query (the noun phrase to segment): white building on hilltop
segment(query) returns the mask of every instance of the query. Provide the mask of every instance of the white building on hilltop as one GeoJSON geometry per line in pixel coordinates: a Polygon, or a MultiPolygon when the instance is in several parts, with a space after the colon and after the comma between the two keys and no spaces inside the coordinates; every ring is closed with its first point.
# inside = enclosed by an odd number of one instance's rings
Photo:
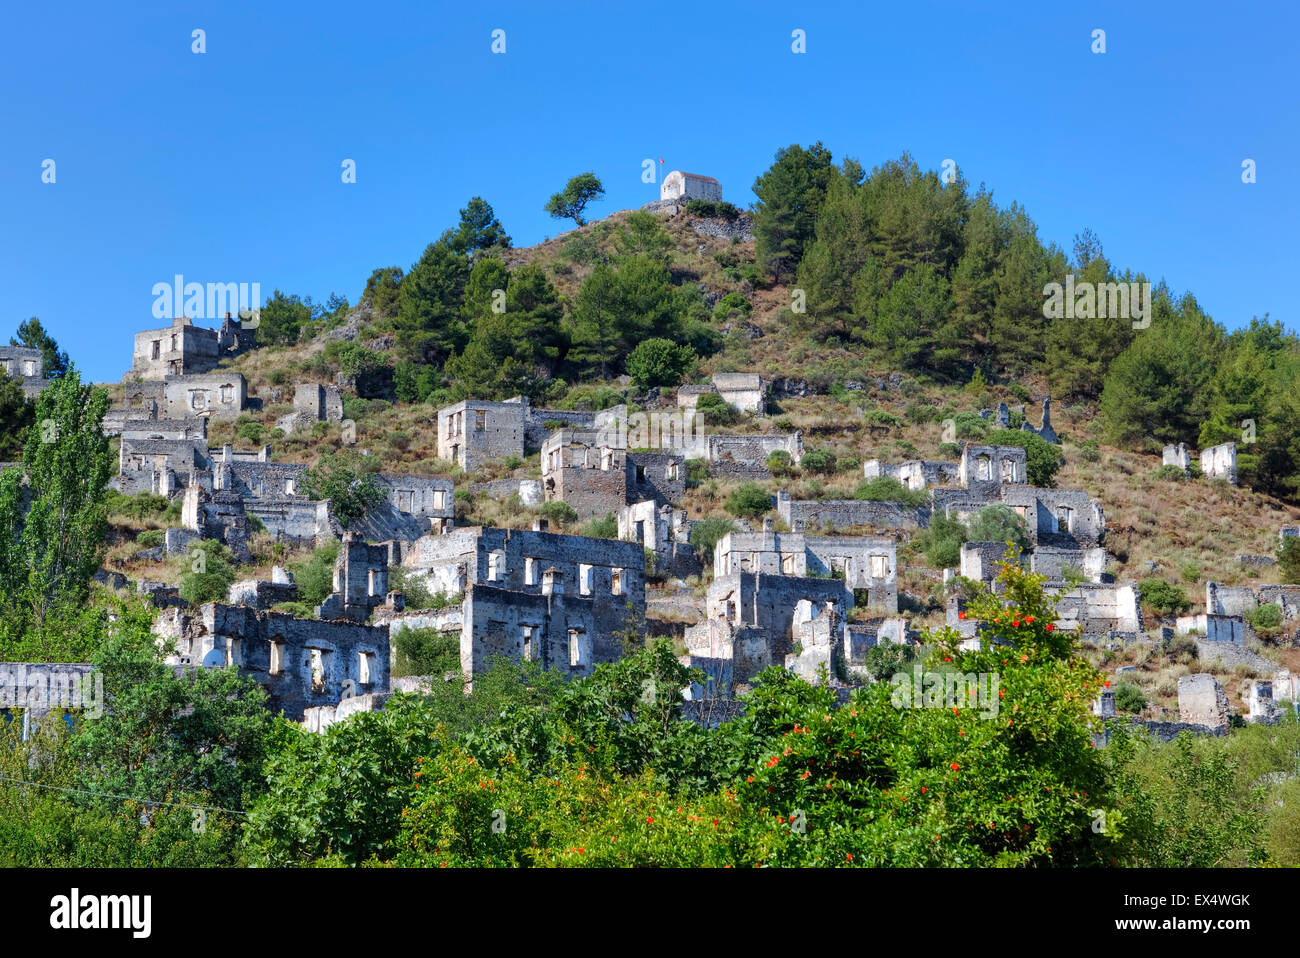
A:
{"type": "Polygon", "coordinates": [[[661,200],[681,199],[688,200],[695,199],[716,202],[722,201],[722,193],[720,184],[715,178],[674,170],[666,175],[661,185],[661,200]]]}

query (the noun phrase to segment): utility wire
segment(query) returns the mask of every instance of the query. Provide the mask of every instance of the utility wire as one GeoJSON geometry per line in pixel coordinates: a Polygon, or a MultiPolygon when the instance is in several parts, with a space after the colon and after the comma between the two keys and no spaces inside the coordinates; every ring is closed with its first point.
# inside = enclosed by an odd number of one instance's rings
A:
{"type": "Polygon", "coordinates": [[[6,782],[65,792],[129,801],[133,801],[146,806],[167,806],[200,809],[243,816],[247,816],[247,812],[227,809],[211,806],[155,800],[141,800],[133,797],[45,784],[16,779],[0,775],[0,782],[6,782]]]}

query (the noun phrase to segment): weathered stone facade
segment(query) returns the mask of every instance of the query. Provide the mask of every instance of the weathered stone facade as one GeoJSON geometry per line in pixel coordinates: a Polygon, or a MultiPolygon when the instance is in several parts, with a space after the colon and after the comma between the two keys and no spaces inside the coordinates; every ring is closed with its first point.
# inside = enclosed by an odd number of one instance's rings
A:
{"type": "Polygon", "coordinates": [[[662,504],[674,504],[680,501],[685,492],[685,468],[682,456],[663,453],[632,452],[604,442],[608,437],[608,431],[559,429],[543,443],[541,453],[543,494],[546,501],[561,501],[575,510],[582,519],[620,513],[626,505],[649,499],[662,504]]]}
{"type": "Polygon", "coordinates": [[[829,537],[808,536],[802,533],[779,533],[772,531],[769,520],[761,533],[728,533],[714,548],[714,578],[746,572],[756,572],[778,576],[838,578],[851,590],[868,592],[869,607],[892,613],[898,612],[896,543],[888,538],[839,536],[829,537]]]}
{"type": "Polygon", "coordinates": [[[1178,695],[1180,722],[1188,724],[1207,726],[1214,728],[1226,728],[1229,720],[1229,704],[1225,692],[1213,675],[1203,673],[1180,677],[1178,681],[1178,695]]]}
{"type": "Polygon", "coordinates": [[[286,614],[218,603],[205,603],[194,616],[173,608],[160,614],[152,627],[160,645],[172,647],[167,664],[238,668],[242,675],[251,676],[266,688],[273,711],[282,711],[290,720],[300,720],[307,708],[337,705],[343,698],[388,690],[390,662],[388,625],[368,626],[345,621],[327,622],[298,619],[286,614]]]}
{"type": "Polygon", "coordinates": [[[22,346],[10,346],[0,345],[0,373],[17,382],[22,388],[27,399],[34,399],[50,385],[44,374],[44,358],[41,350],[22,346]]]}
{"type": "Polygon", "coordinates": [[[232,320],[228,314],[220,331],[195,326],[188,317],[177,317],[170,326],[138,332],[134,337],[132,368],[126,379],[161,380],[168,377],[178,377],[211,371],[223,358],[232,357],[255,347],[255,329],[245,329],[239,320],[232,320]]]}
{"type": "Polygon", "coordinates": [[[1235,442],[1228,442],[1203,450],[1200,455],[1202,473],[1210,479],[1219,478],[1225,479],[1233,485],[1237,485],[1237,459],[1235,442]]]}

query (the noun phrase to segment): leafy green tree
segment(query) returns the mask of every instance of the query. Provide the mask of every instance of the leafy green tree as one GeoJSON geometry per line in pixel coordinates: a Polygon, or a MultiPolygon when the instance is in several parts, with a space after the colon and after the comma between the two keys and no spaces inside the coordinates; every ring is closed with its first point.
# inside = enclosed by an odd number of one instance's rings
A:
{"type": "Polygon", "coordinates": [[[447,242],[430,243],[419,260],[402,279],[399,290],[397,315],[393,322],[398,342],[408,358],[417,363],[440,365],[466,340],[461,310],[465,288],[470,271],[470,258],[456,253],[447,242]]]}
{"type": "Polygon", "coordinates": [[[1043,488],[1055,487],[1055,475],[1062,464],[1062,455],[1059,447],[1047,441],[1037,434],[1015,429],[995,429],[988,432],[981,441],[993,445],[1016,446],[1026,450],[1026,477],[1031,485],[1043,488]]]}
{"type": "Polygon", "coordinates": [[[35,405],[27,399],[20,385],[13,379],[3,375],[0,379],[0,461],[13,461],[18,458],[24,446],[27,431],[32,424],[35,413],[35,405]]]}
{"type": "Polygon", "coordinates": [[[561,192],[552,195],[543,209],[555,219],[572,219],[579,228],[585,224],[584,213],[588,204],[603,197],[605,192],[601,181],[590,171],[571,178],[561,192]]]}
{"type": "Polygon", "coordinates": [[[319,606],[333,591],[333,571],[339,549],[339,541],[332,540],[316,548],[310,556],[293,567],[295,581],[302,602],[311,607],[319,606]]]}
{"type": "Polygon", "coordinates": [[[310,303],[295,295],[288,295],[276,289],[261,310],[257,336],[259,345],[290,344],[297,343],[303,331],[308,328],[312,320],[310,303]]]}
{"type": "Polygon", "coordinates": [[[375,483],[371,473],[363,469],[359,456],[350,450],[323,455],[316,465],[301,474],[301,488],[308,497],[318,500],[328,499],[331,503],[331,513],[344,529],[349,528],[384,500],[384,493],[375,483]]]}
{"type": "Polygon", "coordinates": [[[1114,690],[1114,695],[1116,708],[1120,711],[1131,713],[1138,713],[1146,706],[1146,698],[1140,687],[1131,682],[1122,682],[1117,684],[1114,690]]]}
{"type": "Polygon", "coordinates": [[[43,375],[48,379],[56,378],[66,373],[69,367],[69,358],[66,351],[60,350],[57,343],[44,328],[37,317],[31,317],[19,325],[16,338],[10,338],[10,345],[27,347],[41,350],[43,362],[43,375]]]}
{"type": "Polygon", "coordinates": [[[201,668],[180,674],[158,660],[159,650],[150,631],[151,611],[143,606],[125,609],[108,642],[93,661],[104,678],[104,715],[80,726],[73,744],[85,758],[80,778],[83,789],[128,796],[143,806],[151,801],[188,801],[242,811],[262,789],[261,765],[273,719],[266,708],[266,694],[254,679],[241,677],[237,669],[201,668]]]}
{"type": "Polygon", "coordinates": [[[698,357],[690,346],[679,346],[670,340],[656,337],[645,340],[638,344],[627,357],[626,368],[634,383],[642,390],[657,386],[670,386],[678,384],[694,368],[698,357]]]}
{"type": "Polygon", "coordinates": [[[445,672],[459,672],[461,666],[460,655],[459,634],[446,632],[431,628],[406,628],[394,635],[396,661],[393,673],[398,676],[434,676],[440,681],[445,672]]]}
{"type": "Polygon", "coordinates": [[[22,468],[0,472],[0,619],[17,634],[29,627],[40,628],[52,609],[83,604],[88,594],[90,579],[102,560],[107,530],[106,490],[114,465],[101,424],[109,403],[105,390],[83,385],[74,365],[43,392],[36,403],[34,427],[28,430],[22,468]]]}
{"type": "Polygon", "coordinates": [[[492,207],[483,198],[475,196],[468,203],[465,209],[460,210],[460,222],[447,241],[450,248],[458,254],[474,257],[481,253],[495,249],[502,250],[511,248],[511,239],[496,216],[492,207]]]}
{"type": "Polygon", "coordinates": [[[1015,512],[1004,505],[995,504],[984,507],[971,518],[968,524],[969,541],[1002,542],[1010,542],[1019,549],[1022,553],[1030,548],[1031,544],[1025,520],[1015,512]]]}
{"type": "Polygon", "coordinates": [[[396,317],[400,303],[400,288],[405,273],[399,266],[390,267],[375,269],[367,280],[362,296],[362,300],[369,300],[376,315],[382,317],[396,317]]]}
{"type": "Polygon", "coordinates": [[[753,188],[758,200],[754,207],[754,230],[756,255],[760,266],[778,277],[794,273],[804,253],[804,247],[813,240],[818,215],[834,173],[831,153],[819,142],[806,150],[797,144],[779,150],[771,167],[756,179],[753,188]]]}
{"type": "Polygon", "coordinates": [[[1149,329],[1142,330],[1109,367],[1099,403],[1112,441],[1119,445],[1150,441],[1160,442],[1193,441],[1207,414],[1208,386],[1223,348],[1223,331],[1203,315],[1189,296],[1176,312],[1162,310],[1149,329]]]}
{"type": "Polygon", "coordinates": [[[579,289],[570,319],[572,348],[569,358],[580,365],[596,369],[603,378],[617,372],[623,359],[642,341],[654,337],[676,340],[680,338],[681,301],[674,293],[667,268],[644,255],[620,258],[617,265],[598,264],[579,289]]]}

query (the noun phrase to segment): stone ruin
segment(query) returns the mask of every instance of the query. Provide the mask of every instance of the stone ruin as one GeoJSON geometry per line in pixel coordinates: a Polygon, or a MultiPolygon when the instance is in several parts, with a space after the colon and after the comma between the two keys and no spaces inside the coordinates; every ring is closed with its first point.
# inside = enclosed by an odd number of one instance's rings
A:
{"type": "Polygon", "coordinates": [[[1184,724],[1204,726],[1212,728],[1226,728],[1229,723],[1229,703],[1225,692],[1213,675],[1203,673],[1180,677],[1178,681],[1178,697],[1180,720],[1184,724]]]}
{"type": "Polygon", "coordinates": [[[342,422],[344,417],[341,391],[337,386],[314,383],[297,384],[294,391],[293,412],[280,417],[276,421],[276,428],[287,434],[292,434],[300,429],[311,426],[319,422],[342,422]]]}
{"type": "Polygon", "coordinates": [[[10,346],[0,345],[0,373],[18,383],[27,399],[35,400],[48,386],[49,382],[45,377],[43,352],[39,349],[21,346],[10,346]]]}

